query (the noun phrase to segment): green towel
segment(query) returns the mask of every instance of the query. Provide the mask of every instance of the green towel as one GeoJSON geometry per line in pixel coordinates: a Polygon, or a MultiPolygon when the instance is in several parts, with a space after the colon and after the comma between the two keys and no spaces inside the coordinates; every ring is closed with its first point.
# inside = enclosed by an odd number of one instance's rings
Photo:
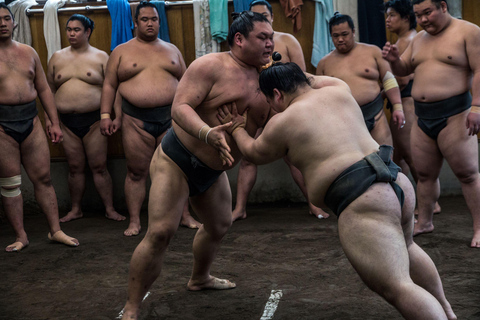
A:
{"type": "Polygon", "coordinates": [[[210,12],[210,25],[212,38],[219,43],[225,41],[227,37],[228,33],[228,0],[209,0],[210,12]]]}

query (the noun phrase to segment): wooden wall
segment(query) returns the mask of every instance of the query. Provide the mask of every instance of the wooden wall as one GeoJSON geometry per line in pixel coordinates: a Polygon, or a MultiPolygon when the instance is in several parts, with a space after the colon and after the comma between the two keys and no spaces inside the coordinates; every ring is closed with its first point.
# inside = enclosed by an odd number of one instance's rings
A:
{"type": "MultiPolygon", "coordinates": [[[[166,7],[171,42],[177,46],[183,55],[187,66],[195,59],[194,34],[194,22],[192,5],[178,5],[166,7]]],[[[92,19],[95,23],[95,28],[90,41],[93,46],[110,53],[111,18],[107,9],[95,11],[59,12],[59,22],[62,35],[62,47],[69,46],[64,29],[68,18],[74,13],[84,14],[92,19]]],[[[311,59],[315,10],[315,3],[311,0],[303,0],[304,4],[302,8],[302,29],[294,35],[299,41],[302,47],[308,72],[315,73],[315,67],[310,64],[311,59]]],[[[47,52],[43,32],[43,14],[35,12],[30,18],[33,42],[32,46],[37,50],[45,70],[47,63],[47,52]]],[[[273,30],[282,32],[293,33],[293,26],[291,21],[285,17],[283,10],[278,0],[270,0],[274,13],[273,30]]],[[[463,0],[463,18],[480,26],[480,0],[463,0]]],[[[122,157],[123,151],[120,134],[116,134],[109,140],[109,156],[122,157]]],[[[63,159],[64,155],[60,146],[51,146],[51,152],[52,158],[63,159]]],[[[106,2],[91,2],[66,5],[76,7],[90,5],[106,5],[106,2]]],[[[387,31],[387,39],[394,42],[396,38],[387,31]]],[[[222,45],[223,52],[229,49],[225,41],[222,45]]],[[[229,12],[233,12],[233,4],[229,2],[229,12]]]]}

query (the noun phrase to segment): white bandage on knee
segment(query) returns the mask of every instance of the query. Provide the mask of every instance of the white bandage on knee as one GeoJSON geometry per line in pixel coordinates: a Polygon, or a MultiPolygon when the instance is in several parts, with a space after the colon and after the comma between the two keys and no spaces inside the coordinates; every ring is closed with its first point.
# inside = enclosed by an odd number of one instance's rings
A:
{"type": "Polygon", "coordinates": [[[0,178],[0,194],[5,197],[15,197],[21,194],[20,186],[21,184],[21,174],[16,176],[5,178],[0,178]],[[7,189],[3,187],[16,187],[12,189],[7,189]]]}
{"type": "Polygon", "coordinates": [[[383,81],[383,85],[385,92],[393,88],[398,87],[398,84],[393,74],[389,71],[387,71],[382,81],[383,81]]]}

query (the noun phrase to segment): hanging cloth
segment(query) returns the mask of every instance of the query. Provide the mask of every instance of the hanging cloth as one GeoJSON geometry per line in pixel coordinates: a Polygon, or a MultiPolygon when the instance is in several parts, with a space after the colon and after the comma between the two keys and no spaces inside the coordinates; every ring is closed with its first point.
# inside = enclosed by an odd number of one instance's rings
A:
{"type": "Polygon", "coordinates": [[[315,21],[313,39],[313,46],[311,62],[314,67],[316,68],[320,60],[326,55],[334,49],[334,47],[329,30],[329,20],[333,15],[333,4],[332,0],[315,0],[315,21]]]}
{"type": "Polygon", "coordinates": [[[30,25],[28,16],[26,14],[26,10],[33,6],[39,4],[34,0],[17,0],[7,5],[12,12],[12,13],[17,24],[17,26],[13,34],[13,40],[32,46],[32,37],[30,25]]]}
{"type": "Polygon", "coordinates": [[[134,27],[130,8],[129,4],[127,0],[107,0],[107,5],[111,18],[112,24],[111,45],[110,47],[112,52],[118,45],[133,39],[132,31],[134,27]]]}
{"type": "Polygon", "coordinates": [[[195,53],[196,59],[206,54],[213,52],[218,52],[220,46],[216,41],[212,39],[210,25],[210,17],[209,0],[193,0],[194,25],[195,35],[195,53]]]}

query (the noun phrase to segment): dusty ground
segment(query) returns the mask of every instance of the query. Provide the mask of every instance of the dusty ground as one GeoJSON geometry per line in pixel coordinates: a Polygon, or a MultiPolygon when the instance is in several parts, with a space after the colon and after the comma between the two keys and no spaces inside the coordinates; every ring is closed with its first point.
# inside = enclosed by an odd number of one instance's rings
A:
{"type": "MultiPolygon", "coordinates": [[[[337,223],[335,217],[320,221],[308,215],[306,206],[276,204],[268,206],[249,207],[249,218],[235,223],[226,237],[223,246],[213,267],[213,274],[236,281],[238,288],[227,291],[188,292],[185,288],[191,269],[191,244],[195,231],[180,227],[167,253],[162,274],[150,290],[151,294],[145,300],[142,313],[142,319],[203,319],[240,320],[261,319],[272,290],[281,290],[283,294],[272,319],[401,319],[398,312],[376,295],[366,288],[352,268],[341,250],[337,235],[337,223]]],[[[0,319],[116,319],[125,301],[129,259],[134,249],[143,236],[128,238],[121,235],[128,223],[107,221],[100,213],[87,213],[83,219],[62,225],[67,234],[78,237],[82,246],[75,248],[49,243],[46,222],[42,214],[30,214],[25,217],[26,229],[30,239],[30,247],[18,254],[0,253],[0,319]]],[[[415,238],[434,260],[442,277],[447,297],[460,319],[480,319],[480,251],[468,247],[471,235],[471,218],[462,197],[440,199],[443,212],[435,217],[436,231],[431,234],[415,238]]],[[[13,241],[13,231],[4,221],[0,226],[0,243],[3,248],[13,241]]],[[[142,224],[146,228],[146,213],[142,224]]]]}

